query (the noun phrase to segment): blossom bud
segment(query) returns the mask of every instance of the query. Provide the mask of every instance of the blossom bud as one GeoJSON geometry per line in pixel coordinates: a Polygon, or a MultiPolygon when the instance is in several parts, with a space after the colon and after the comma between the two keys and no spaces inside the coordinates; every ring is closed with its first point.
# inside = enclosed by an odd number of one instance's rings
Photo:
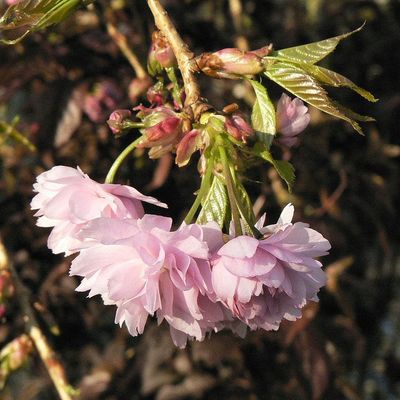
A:
{"type": "Polygon", "coordinates": [[[285,146],[290,147],[298,144],[299,140],[298,135],[306,128],[310,121],[310,114],[308,113],[308,109],[300,99],[296,98],[292,99],[287,95],[283,93],[277,105],[276,119],[277,123],[277,130],[281,134],[277,142],[285,146]]]}
{"type": "Polygon", "coordinates": [[[175,163],[180,167],[185,166],[189,162],[192,155],[200,146],[200,137],[201,133],[198,129],[194,129],[185,134],[177,146],[176,153],[176,158],[175,163]]]}
{"type": "Polygon", "coordinates": [[[144,127],[143,132],[144,136],[144,140],[141,144],[142,147],[168,146],[173,145],[176,143],[182,131],[182,119],[172,109],[161,106],[153,109],[142,107],[136,107],[141,111],[136,115],[143,120],[144,127]]]}
{"type": "Polygon", "coordinates": [[[161,106],[162,105],[166,102],[166,100],[168,93],[164,88],[164,86],[162,82],[157,82],[156,84],[150,87],[147,91],[147,98],[149,102],[153,105],[161,106]]]}
{"type": "Polygon", "coordinates": [[[252,52],[245,52],[236,48],[228,48],[212,53],[203,53],[197,60],[197,64],[202,72],[213,77],[218,78],[240,79],[240,76],[247,75],[253,75],[261,73],[264,69],[262,59],[256,54],[252,52]]]}
{"type": "Polygon", "coordinates": [[[124,123],[131,115],[131,111],[126,109],[122,109],[120,110],[116,110],[112,112],[108,120],[107,119],[107,123],[111,129],[114,134],[120,134],[124,128],[125,128],[124,123]]]}
{"type": "Polygon", "coordinates": [[[3,388],[8,377],[12,372],[20,368],[28,359],[29,354],[32,352],[33,346],[31,341],[28,335],[23,334],[12,341],[5,346],[0,352],[0,389],[3,388]]]}
{"type": "Polygon", "coordinates": [[[172,67],[176,65],[176,59],[172,49],[162,33],[158,31],[155,31],[152,36],[152,45],[149,53],[148,60],[148,69],[151,75],[155,75],[161,72],[161,68],[167,68],[172,67]]]}
{"type": "Polygon", "coordinates": [[[253,129],[244,118],[241,113],[235,113],[230,116],[226,117],[225,122],[225,128],[228,133],[237,140],[241,141],[246,143],[247,138],[254,134],[254,130],[253,129]]]}
{"type": "Polygon", "coordinates": [[[138,98],[142,96],[152,84],[152,81],[150,77],[147,76],[143,78],[136,78],[131,81],[128,88],[128,95],[130,99],[133,103],[137,102],[138,98]]]}

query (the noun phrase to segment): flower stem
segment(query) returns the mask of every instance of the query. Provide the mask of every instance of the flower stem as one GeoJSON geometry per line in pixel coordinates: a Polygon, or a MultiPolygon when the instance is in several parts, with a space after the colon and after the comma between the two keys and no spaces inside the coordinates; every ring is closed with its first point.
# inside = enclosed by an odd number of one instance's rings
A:
{"type": "Polygon", "coordinates": [[[213,169],[213,163],[211,159],[210,159],[208,163],[206,171],[204,176],[203,176],[199,191],[193,204],[185,218],[185,223],[188,224],[192,221],[196,212],[199,207],[204,196],[209,188],[209,187],[208,183],[211,177],[213,169]]]}
{"type": "Polygon", "coordinates": [[[105,182],[106,183],[113,183],[116,174],[118,170],[122,163],[129,154],[135,149],[142,139],[142,137],[139,137],[124,149],[114,162],[111,167],[106,177],[105,182]]]}
{"type": "Polygon", "coordinates": [[[243,234],[240,218],[240,212],[238,207],[237,200],[235,194],[233,185],[233,181],[230,168],[230,164],[225,150],[224,143],[222,139],[218,138],[217,143],[221,160],[223,167],[223,173],[225,180],[225,184],[227,189],[230,206],[235,229],[235,235],[239,236],[243,234]]]}

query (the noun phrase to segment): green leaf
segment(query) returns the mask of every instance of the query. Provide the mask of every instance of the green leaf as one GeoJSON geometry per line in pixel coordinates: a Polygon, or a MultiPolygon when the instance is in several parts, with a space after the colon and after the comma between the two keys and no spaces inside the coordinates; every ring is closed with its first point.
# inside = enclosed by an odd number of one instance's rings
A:
{"type": "Polygon", "coordinates": [[[241,182],[237,178],[234,182],[234,189],[238,207],[242,219],[246,222],[246,226],[247,224],[246,230],[251,233],[253,227],[255,223],[255,218],[253,210],[253,206],[251,201],[246,190],[241,182]]]}
{"type": "Polygon", "coordinates": [[[275,160],[272,155],[269,151],[258,144],[256,144],[254,148],[255,153],[266,161],[273,165],[276,170],[281,178],[285,181],[288,187],[290,193],[293,185],[295,181],[295,170],[292,164],[286,161],[279,160],[275,160]]]}
{"type": "Polygon", "coordinates": [[[318,62],[324,58],[331,53],[342,40],[361,30],[365,24],[362,25],[362,26],[348,33],[326,39],[324,40],[290,48],[279,50],[273,53],[272,56],[284,59],[293,61],[297,63],[309,63],[314,64],[318,62]]]}
{"type": "Polygon", "coordinates": [[[265,72],[265,75],[270,79],[307,103],[326,113],[349,122],[358,133],[363,134],[361,128],[358,123],[336,106],[336,104],[329,98],[327,93],[320,85],[315,78],[310,75],[299,65],[292,64],[288,62],[278,61],[270,63],[265,72]]]}
{"type": "Polygon", "coordinates": [[[368,122],[372,122],[376,120],[373,117],[361,115],[335,101],[332,101],[333,103],[339,111],[348,117],[357,121],[368,122]]]}
{"type": "Polygon", "coordinates": [[[255,92],[256,98],[253,108],[251,118],[253,128],[259,133],[259,139],[269,147],[276,132],[276,115],[274,106],[269,97],[268,93],[266,89],[262,84],[258,82],[253,80],[249,80],[255,92]]]}
{"type": "Polygon", "coordinates": [[[201,224],[205,224],[211,221],[216,221],[222,229],[227,214],[229,211],[229,203],[227,194],[225,186],[222,180],[218,177],[214,176],[210,189],[202,202],[202,208],[199,214],[197,219],[197,223],[201,224]]]}
{"type": "Polygon", "coordinates": [[[324,84],[335,87],[346,87],[354,91],[364,98],[371,102],[375,102],[378,101],[370,92],[360,87],[354,83],[349,79],[340,74],[326,68],[314,65],[305,65],[301,67],[308,72],[316,79],[321,83],[324,84]]]}
{"type": "Polygon", "coordinates": [[[15,44],[22,40],[27,34],[47,27],[53,24],[59,23],[72,13],[76,8],[82,4],[88,4],[83,0],[22,0],[13,5],[9,6],[5,13],[0,19],[0,33],[12,30],[18,30],[18,37],[14,39],[1,39],[0,41],[5,44],[15,44]],[[21,33],[20,29],[24,29],[21,33]]]}

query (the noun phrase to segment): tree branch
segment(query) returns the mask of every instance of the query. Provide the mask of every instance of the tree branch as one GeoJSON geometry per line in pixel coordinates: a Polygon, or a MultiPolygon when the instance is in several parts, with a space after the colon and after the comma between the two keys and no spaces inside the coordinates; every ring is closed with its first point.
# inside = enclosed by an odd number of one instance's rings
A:
{"type": "Polygon", "coordinates": [[[30,295],[28,290],[21,281],[13,265],[9,260],[3,243],[0,240],[0,264],[3,268],[7,268],[11,273],[16,290],[15,297],[19,303],[23,316],[27,333],[36,347],[37,351],[45,366],[56,389],[61,400],[71,400],[75,398],[71,394],[74,390],[68,383],[63,365],[59,361],[55,352],[51,347],[39,326],[29,300],[30,295]]]}
{"type": "Polygon", "coordinates": [[[229,7],[231,16],[233,20],[234,27],[236,31],[235,46],[241,50],[245,51],[249,51],[249,44],[247,39],[243,33],[243,20],[242,22],[243,8],[240,0],[229,0],[229,7]]]}
{"type": "Polygon", "coordinates": [[[163,7],[158,0],[147,0],[148,5],[154,17],[155,23],[157,27],[164,35],[170,44],[177,60],[178,66],[181,72],[186,96],[185,102],[185,106],[193,108],[193,106],[200,100],[200,89],[193,73],[196,69],[193,53],[189,49],[185,42],[182,39],[168,15],[167,11],[163,7]]]}
{"type": "Polygon", "coordinates": [[[141,79],[145,79],[149,76],[139,61],[137,57],[128,44],[127,38],[120,32],[112,21],[110,17],[107,17],[107,21],[106,25],[108,33],[114,41],[121,51],[125,57],[131,65],[135,72],[137,77],[141,79]]]}

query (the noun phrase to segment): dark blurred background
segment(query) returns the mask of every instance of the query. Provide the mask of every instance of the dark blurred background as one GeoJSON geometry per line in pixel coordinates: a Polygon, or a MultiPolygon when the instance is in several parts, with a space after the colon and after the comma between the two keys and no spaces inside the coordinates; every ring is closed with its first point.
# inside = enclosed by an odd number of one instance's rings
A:
{"type": "MultiPolygon", "coordinates": [[[[339,45],[337,50],[322,63],[371,91],[380,101],[372,105],[345,89],[333,93],[342,103],[361,113],[373,116],[377,122],[364,124],[365,137],[353,132],[350,126],[311,109],[312,119],[300,146],[283,155],[295,165],[297,178],[291,195],[272,169],[264,165],[253,171],[246,185],[259,213],[267,212],[271,221],[276,219],[282,206],[291,200],[296,206],[296,219],[308,222],[332,242],[332,253],[324,259],[329,283],[322,291],[320,303],[307,306],[302,320],[282,325],[277,333],[251,332],[244,341],[227,332],[217,333],[203,343],[191,343],[184,351],[173,347],[167,328],[149,322],[142,337],[134,338],[113,323],[114,309],[103,305],[100,298],[85,299],[85,294],[73,292],[78,280],[68,277],[70,258],[52,255],[46,246],[48,231],[36,227],[29,205],[35,175],[57,164],[79,166],[94,179],[102,181],[116,156],[132,139],[132,134],[116,140],[104,122],[112,110],[136,105],[128,95],[129,84],[136,75],[105,30],[104,10],[111,7],[120,30],[144,64],[154,24],[145,1],[97,1],[96,7],[79,10],[60,25],[32,35],[15,47],[0,47],[0,121],[9,123],[19,114],[18,130],[38,147],[35,153],[0,131],[0,234],[12,261],[35,301],[45,310],[38,318],[49,340],[60,356],[72,385],[80,389],[81,399],[127,400],[132,399],[265,399],[394,400],[400,398],[400,286],[399,229],[400,91],[400,2],[393,0],[358,1],[298,0],[241,0],[242,12],[235,16],[235,0],[165,0],[164,4],[185,40],[196,54],[234,46],[245,38],[252,49],[272,42],[276,49],[307,43],[353,30],[366,21],[364,29],[339,45]],[[59,335],[53,335],[49,327],[59,326],[59,335]]],[[[169,214],[179,223],[190,206],[199,182],[195,162],[184,170],[172,165],[169,157],[154,161],[138,150],[123,166],[118,176],[118,182],[127,182],[169,204],[169,214]]],[[[39,357],[33,355],[26,366],[11,376],[0,398],[5,400],[58,399],[39,357]]],[[[239,82],[199,77],[203,96],[219,109],[235,101],[245,113],[250,111],[248,87],[239,82]]],[[[24,331],[23,322],[16,301],[10,298],[0,325],[0,347],[24,331]]],[[[270,95],[277,101],[282,91],[269,82],[270,95]]]]}

